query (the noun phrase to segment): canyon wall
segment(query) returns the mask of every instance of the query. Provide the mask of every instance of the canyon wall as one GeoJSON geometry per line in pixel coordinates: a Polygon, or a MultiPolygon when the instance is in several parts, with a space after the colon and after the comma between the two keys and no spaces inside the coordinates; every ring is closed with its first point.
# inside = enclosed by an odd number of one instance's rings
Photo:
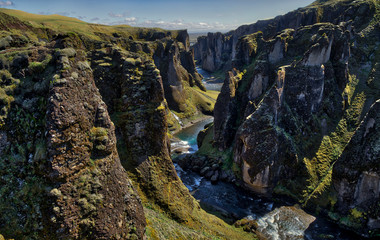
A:
{"type": "Polygon", "coordinates": [[[341,22],[346,22],[354,19],[354,27],[360,26],[368,20],[375,10],[370,2],[364,2],[361,4],[352,4],[352,1],[340,1],[338,5],[330,1],[317,1],[304,8],[301,8],[283,15],[267,20],[260,20],[253,24],[240,26],[236,29],[224,34],[220,33],[208,33],[207,36],[201,36],[193,46],[195,59],[202,68],[208,71],[213,72],[220,70],[227,70],[232,67],[237,54],[237,46],[241,37],[261,31],[264,33],[264,38],[267,39],[273,38],[279,32],[289,28],[296,29],[302,26],[325,22],[329,22],[337,25],[341,22]]]}
{"type": "Polygon", "coordinates": [[[209,224],[206,231],[216,233],[212,223],[224,226],[221,220],[207,215],[178,178],[169,154],[168,119],[173,118],[171,110],[191,116],[203,110],[201,100],[194,102],[188,99],[189,91],[204,91],[200,76],[196,71],[187,31],[170,31],[151,29],[114,27],[79,23],[82,32],[65,32],[53,25],[24,21],[18,11],[1,10],[0,15],[1,43],[0,70],[0,184],[0,231],[6,238],[31,239],[146,239],[146,228],[153,229],[146,220],[143,205],[146,205],[180,223],[196,228],[209,224]]]}
{"type": "MultiPolygon", "coordinates": [[[[206,154],[211,160],[216,149],[222,152],[232,152],[232,157],[224,159],[225,163],[248,188],[264,194],[290,197],[302,203],[304,207],[316,210],[345,226],[351,228],[364,235],[375,235],[379,230],[378,207],[378,141],[373,138],[378,122],[375,112],[379,96],[379,67],[378,69],[380,31],[378,18],[380,10],[379,2],[371,1],[318,1],[310,6],[273,19],[242,27],[227,34],[210,34],[204,38],[200,38],[198,45],[193,49],[203,48],[202,42],[209,44],[207,39],[218,36],[225,39],[229,37],[233,39],[234,34],[241,34],[233,47],[233,51],[220,53],[229,55],[227,62],[219,61],[210,71],[226,68],[236,67],[228,73],[214,110],[215,119],[214,124],[204,131],[203,138],[208,139],[207,134],[213,134],[213,141],[208,142],[209,149],[202,148],[200,154],[206,154]]],[[[215,49],[214,46],[223,46],[224,42],[204,48],[207,54],[195,53],[195,57],[200,57],[203,65],[208,53],[218,56],[222,48],[215,49]]]]}

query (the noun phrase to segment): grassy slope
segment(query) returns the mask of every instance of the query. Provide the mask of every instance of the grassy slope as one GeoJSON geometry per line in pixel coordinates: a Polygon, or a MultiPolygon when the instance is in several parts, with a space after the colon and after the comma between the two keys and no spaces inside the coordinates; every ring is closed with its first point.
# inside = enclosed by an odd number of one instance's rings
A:
{"type": "MultiPolygon", "coordinates": [[[[163,212],[159,210],[159,207],[154,207],[155,211],[150,208],[151,204],[143,195],[142,197],[148,224],[147,229],[147,235],[148,239],[255,239],[254,235],[233,227],[224,222],[220,219],[200,209],[195,212],[193,218],[199,221],[197,224],[185,223],[181,224],[173,220],[163,212]]],[[[72,18],[56,15],[51,15],[47,16],[31,14],[16,10],[4,9],[0,9],[0,12],[16,17],[13,21],[18,22],[18,19],[28,27],[24,31],[17,29],[11,28],[4,33],[10,32],[26,36],[29,40],[38,41],[36,32],[36,29],[51,29],[57,32],[65,33],[68,32],[75,32],[80,35],[84,35],[94,40],[101,40],[95,33],[100,32],[107,35],[111,35],[115,32],[127,34],[123,37],[130,35],[137,35],[143,31],[149,32],[153,30],[142,28],[135,28],[127,26],[110,26],[91,24],[72,18]]],[[[212,110],[219,92],[211,91],[204,92],[195,87],[191,88],[189,87],[192,97],[197,100],[195,104],[202,104],[212,110]]],[[[23,49],[16,48],[3,55],[15,54],[23,49]]],[[[154,29],[153,31],[164,31],[166,30],[154,29]]]]}
{"type": "MultiPolygon", "coordinates": [[[[68,17],[59,15],[41,15],[28,13],[23,11],[10,9],[0,8],[0,12],[4,13],[17,18],[21,20],[29,23],[32,27],[39,28],[48,28],[58,32],[75,32],[86,36],[92,39],[100,40],[99,36],[95,33],[100,33],[108,35],[111,35],[116,32],[123,34],[127,34],[122,37],[127,37],[131,36],[135,39],[139,39],[139,33],[144,32],[158,32],[167,31],[162,29],[156,28],[141,28],[133,27],[126,25],[106,26],[108,25],[94,24],[88,23],[75,18],[68,17]]],[[[175,38],[177,31],[170,31],[175,38]]]]}
{"type": "Polygon", "coordinates": [[[164,213],[159,212],[146,207],[144,210],[147,221],[147,226],[146,231],[147,239],[157,240],[166,239],[219,239],[238,240],[242,239],[247,240],[256,239],[256,237],[252,234],[245,232],[241,229],[234,228],[233,226],[229,225],[216,217],[210,214],[205,213],[203,209],[200,217],[204,218],[204,225],[200,228],[192,228],[185,225],[180,224],[175,221],[171,219],[164,213]]]}

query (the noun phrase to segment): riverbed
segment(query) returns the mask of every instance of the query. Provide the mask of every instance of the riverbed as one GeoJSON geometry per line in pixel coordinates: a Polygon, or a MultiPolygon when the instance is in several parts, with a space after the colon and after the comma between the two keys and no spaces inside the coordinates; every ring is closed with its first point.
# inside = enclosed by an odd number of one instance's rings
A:
{"type": "MultiPolygon", "coordinates": [[[[217,215],[230,223],[239,219],[245,218],[258,221],[266,216],[270,212],[283,206],[293,206],[294,203],[283,201],[275,201],[256,194],[239,187],[232,183],[228,183],[220,181],[214,185],[208,180],[190,170],[185,171],[175,163],[176,170],[178,175],[194,197],[199,201],[201,205],[205,210],[217,215]]],[[[356,240],[362,238],[354,233],[341,228],[336,224],[330,222],[326,219],[315,215],[315,220],[307,229],[304,233],[304,239],[311,240],[333,239],[340,240],[356,240]]],[[[205,126],[214,120],[210,117],[183,129],[174,135],[179,140],[171,142],[172,154],[177,149],[185,149],[184,151],[176,152],[182,154],[194,154],[198,149],[196,139],[199,131],[203,130],[205,126]]],[[[220,81],[218,89],[214,83],[206,82],[205,86],[209,89],[214,87],[220,91],[220,81]]],[[[206,78],[212,79],[207,72],[197,69],[205,77],[204,82],[206,78]]]]}
{"type": "Polygon", "coordinates": [[[196,68],[198,72],[199,73],[203,76],[203,80],[202,81],[207,90],[209,90],[220,91],[223,84],[224,80],[214,76],[210,73],[197,66],[196,68]]]}
{"type": "MultiPolygon", "coordinates": [[[[235,220],[245,218],[256,220],[260,219],[266,214],[273,210],[282,206],[291,206],[295,203],[272,201],[272,200],[255,194],[233,184],[219,181],[217,184],[213,184],[208,180],[197,174],[191,171],[185,171],[175,164],[176,170],[178,175],[194,197],[198,200],[207,211],[211,207],[219,211],[220,215],[224,216],[226,221],[233,219],[235,220]]],[[[311,240],[331,239],[340,240],[352,240],[363,239],[350,231],[345,230],[323,218],[314,215],[316,219],[305,232],[304,239],[311,240]]],[[[189,150],[183,154],[190,154],[195,153],[198,149],[196,143],[196,137],[200,130],[203,130],[205,125],[212,122],[212,118],[198,122],[193,125],[178,132],[175,136],[189,146],[189,150]]]]}

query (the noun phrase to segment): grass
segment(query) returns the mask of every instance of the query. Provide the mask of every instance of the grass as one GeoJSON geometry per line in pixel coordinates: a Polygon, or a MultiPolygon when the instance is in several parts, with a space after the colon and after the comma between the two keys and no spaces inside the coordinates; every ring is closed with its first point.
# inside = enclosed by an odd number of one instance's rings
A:
{"type": "Polygon", "coordinates": [[[203,226],[195,229],[179,223],[171,219],[164,213],[154,210],[149,207],[145,207],[144,211],[147,222],[146,233],[147,239],[157,240],[168,239],[187,239],[191,240],[210,239],[227,239],[231,240],[246,239],[256,239],[255,235],[245,232],[241,229],[239,229],[227,224],[214,216],[206,213],[202,209],[203,218],[208,221],[203,222],[203,226]]]}
{"type": "Polygon", "coordinates": [[[149,159],[153,167],[149,170],[151,175],[151,181],[148,186],[145,185],[138,176],[139,169],[136,173],[129,171],[128,174],[140,197],[144,208],[145,215],[147,222],[146,233],[147,239],[227,239],[236,240],[241,239],[257,239],[254,234],[245,232],[243,230],[228,224],[214,215],[209,214],[202,209],[197,201],[189,194],[188,190],[183,184],[179,184],[175,178],[166,179],[162,177],[163,171],[168,171],[166,162],[159,160],[156,156],[149,159]],[[161,192],[160,196],[155,195],[155,191],[161,192]],[[147,187],[152,191],[146,191],[147,187]],[[166,207],[164,202],[169,203],[166,207]]]}
{"type": "Polygon", "coordinates": [[[198,89],[196,89],[198,92],[206,97],[211,100],[216,101],[218,96],[220,92],[221,91],[207,90],[207,92],[202,91],[198,89]]]}
{"type": "Polygon", "coordinates": [[[0,8],[0,12],[4,13],[11,16],[15,17],[23,21],[31,27],[39,29],[45,29],[49,28],[57,32],[61,32],[66,33],[73,32],[81,34],[94,40],[101,40],[101,37],[96,33],[102,33],[108,36],[113,36],[113,33],[116,33],[123,37],[127,38],[131,37],[136,40],[141,38],[138,36],[145,36],[152,33],[157,32],[171,32],[173,37],[176,37],[178,35],[178,31],[169,31],[158,28],[142,28],[132,27],[128,25],[120,25],[112,26],[97,24],[88,23],[75,18],[58,15],[41,15],[28,13],[23,11],[10,9],[0,8]]]}
{"type": "Polygon", "coordinates": [[[204,138],[201,146],[197,152],[197,154],[201,155],[205,155],[211,157],[218,158],[222,158],[223,162],[223,169],[227,170],[231,170],[236,173],[240,173],[240,168],[233,161],[233,155],[232,148],[226,149],[222,151],[220,151],[215,147],[213,145],[214,141],[213,137],[214,133],[214,125],[212,124],[204,131],[206,131],[206,135],[204,138]]]}
{"type": "Polygon", "coordinates": [[[347,106],[343,116],[338,123],[334,131],[328,135],[323,137],[322,141],[315,155],[312,159],[304,158],[305,165],[309,174],[308,185],[304,191],[304,197],[303,204],[306,205],[310,199],[315,198],[323,193],[331,184],[333,168],[335,163],[343,152],[350,140],[360,122],[367,98],[365,92],[361,90],[360,86],[358,85],[359,81],[356,76],[352,75],[349,78],[349,83],[347,84],[343,94],[347,96],[349,106],[347,106]]]}
{"type": "Polygon", "coordinates": [[[179,118],[184,119],[189,119],[192,117],[199,115],[199,113],[202,113],[208,115],[212,115],[212,114],[217,97],[219,93],[218,91],[213,91],[209,90],[205,92],[196,87],[192,87],[188,86],[185,85],[186,104],[187,106],[184,112],[175,112],[175,113],[179,118]]]}

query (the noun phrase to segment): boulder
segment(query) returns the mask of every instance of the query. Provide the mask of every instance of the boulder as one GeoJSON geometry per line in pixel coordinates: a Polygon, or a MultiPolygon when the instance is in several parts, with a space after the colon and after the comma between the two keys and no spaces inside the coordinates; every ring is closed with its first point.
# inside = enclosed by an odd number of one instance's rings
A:
{"type": "Polygon", "coordinates": [[[217,169],[213,174],[211,178],[211,182],[214,184],[218,182],[217,181],[219,180],[219,172],[217,169]]]}
{"type": "Polygon", "coordinates": [[[257,230],[262,234],[269,240],[285,240],[304,239],[304,234],[307,229],[311,223],[315,221],[316,218],[306,213],[302,210],[296,207],[285,207],[278,208],[267,214],[257,220],[257,230]]]}

